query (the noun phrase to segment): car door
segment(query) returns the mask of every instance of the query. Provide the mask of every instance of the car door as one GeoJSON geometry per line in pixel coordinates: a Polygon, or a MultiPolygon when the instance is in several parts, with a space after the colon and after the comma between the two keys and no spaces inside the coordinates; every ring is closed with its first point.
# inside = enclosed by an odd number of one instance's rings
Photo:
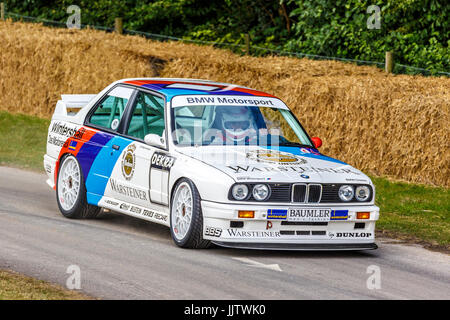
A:
{"type": "MultiPolygon", "coordinates": [[[[165,103],[163,98],[159,96],[146,91],[139,90],[132,106],[130,112],[124,132],[124,138],[131,141],[123,150],[120,158],[117,163],[110,180],[109,192],[113,195],[115,199],[125,201],[129,204],[161,211],[161,205],[168,206],[168,172],[156,164],[151,161],[167,154],[166,147],[160,148],[148,145],[144,142],[145,136],[149,134],[155,134],[165,141],[165,103]]],[[[139,208],[134,208],[138,214],[141,213],[139,208]]],[[[125,210],[132,210],[132,208],[125,208],[125,210]]]]}
{"type": "Polygon", "coordinates": [[[77,156],[83,168],[86,181],[87,199],[90,204],[98,205],[99,201],[106,195],[106,188],[108,184],[115,165],[124,149],[130,144],[131,140],[125,139],[119,136],[119,132],[123,127],[127,109],[132,102],[132,99],[135,89],[128,87],[120,86],[116,86],[107,93],[92,110],[85,123],[86,126],[92,128],[97,131],[81,150],[77,156]]]}

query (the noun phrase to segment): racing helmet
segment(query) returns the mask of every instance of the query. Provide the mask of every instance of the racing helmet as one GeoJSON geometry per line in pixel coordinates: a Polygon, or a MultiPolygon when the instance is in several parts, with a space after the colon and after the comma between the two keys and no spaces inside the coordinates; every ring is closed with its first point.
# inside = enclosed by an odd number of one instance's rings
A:
{"type": "Polygon", "coordinates": [[[222,127],[225,132],[227,139],[234,141],[241,141],[247,137],[248,137],[250,133],[253,128],[253,116],[248,107],[235,106],[230,106],[222,109],[222,127]]]}

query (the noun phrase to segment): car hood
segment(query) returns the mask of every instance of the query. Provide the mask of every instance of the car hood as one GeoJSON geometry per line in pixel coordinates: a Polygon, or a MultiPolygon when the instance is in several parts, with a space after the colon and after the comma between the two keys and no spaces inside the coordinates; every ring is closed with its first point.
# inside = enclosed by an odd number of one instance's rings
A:
{"type": "Polygon", "coordinates": [[[371,184],[370,179],[360,171],[343,162],[321,154],[315,149],[311,148],[289,147],[280,146],[274,147],[246,146],[203,146],[199,147],[181,147],[176,150],[180,153],[214,167],[227,174],[237,182],[285,182],[352,183],[371,184]]]}

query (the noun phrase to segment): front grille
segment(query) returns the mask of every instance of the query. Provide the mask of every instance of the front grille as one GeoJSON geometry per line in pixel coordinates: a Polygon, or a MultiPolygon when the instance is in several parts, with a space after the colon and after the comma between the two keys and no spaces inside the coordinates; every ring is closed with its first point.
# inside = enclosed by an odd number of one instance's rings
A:
{"type": "Polygon", "coordinates": [[[322,190],[322,186],[319,184],[294,184],[293,189],[292,202],[305,203],[319,203],[321,198],[322,190]]]}
{"type": "MultiPolygon", "coordinates": [[[[290,202],[291,196],[291,185],[289,184],[283,184],[271,183],[273,184],[268,184],[270,188],[271,192],[269,198],[264,201],[273,202],[290,202]]],[[[251,192],[256,184],[250,184],[249,192],[251,192]]],[[[253,198],[253,195],[251,195],[249,200],[253,201],[257,201],[253,198]]]]}
{"type": "Polygon", "coordinates": [[[318,184],[310,184],[308,190],[308,203],[317,203],[320,201],[321,197],[322,190],[322,186],[318,184]]]}
{"type": "Polygon", "coordinates": [[[323,184],[322,187],[322,194],[321,203],[337,203],[342,202],[339,197],[338,193],[340,186],[341,185],[329,184],[323,184]]]}
{"type": "Polygon", "coordinates": [[[299,185],[294,185],[293,200],[293,202],[305,202],[306,194],[307,187],[306,184],[297,184],[299,185]]]}
{"type": "MultiPolygon", "coordinates": [[[[338,193],[339,189],[342,184],[317,184],[313,183],[309,184],[303,183],[297,183],[293,184],[287,183],[266,183],[270,188],[270,196],[262,202],[295,203],[344,203],[339,197],[338,193]]],[[[249,196],[244,201],[251,201],[260,202],[255,200],[252,194],[253,187],[258,183],[248,183],[249,191],[249,196]]],[[[363,203],[372,201],[373,197],[373,190],[371,186],[367,185],[371,191],[371,197],[363,202],[358,202],[355,198],[348,203],[363,203]]],[[[231,187],[228,196],[229,200],[235,200],[231,194],[231,187]]],[[[357,185],[352,185],[356,188],[357,185]]]]}

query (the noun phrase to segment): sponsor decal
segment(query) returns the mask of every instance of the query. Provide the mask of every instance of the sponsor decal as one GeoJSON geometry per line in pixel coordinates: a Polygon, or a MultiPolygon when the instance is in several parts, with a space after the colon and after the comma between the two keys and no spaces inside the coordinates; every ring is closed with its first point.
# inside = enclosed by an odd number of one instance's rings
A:
{"type": "Polygon", "coordinates": [[[142,209],[138,207],[133,206],[130,208],[130,212],[136,213],[137,214],[141,214],[142,210],[142,209]]]}
{"type": "Polygon", "coordinates": [[[272,163],[276,163],[284,165],[286,164],[290,165],[297,164],[304,164],[308,162],[302,158],[289,153],[286,153],[273,150],[255,150],[247,153],[246,155],[248,159],[260,162],[272,163]]]}
{"type": "Polygon", "coordinates": [[[368,238],[372,237],[372,233],[368,232],[364,232],[360,233],[356,232],[338,232],[334,233],[330,232],[329,235],[330,238],[368,238]]]}
{"type": "Polygon", "coordinates": [[[330,218],[330,220],[347,220],[348,218],[348,210],[332,210],[330,218]]]}
{"type": "Polygon", "coordinates": [[[119,203],[114,201],[108,200],[106,200],[105,203],[106,203],[113,206],[118,206],[119,204],[119,203]]]}
{"type": "Polygon", "coordinates": [[[52,169],[50,165],[46,164],[45,166],[45,170],[47,173],[51,173],[52,171],[52,169]]]}
{"type": "Polygon", "coordinates": [[[323,172],[341,174],[347,174],[359,175],[361,174],[350,169],[336,168],[326,168],[314,167],[294,166],[296,165],[290,166],[242,166],[239,165],[235,166],[226,166],[231,171],[236,174],[247,173],[245,174],[256,172],[260,173],[267,172],[296,172],[302,174],[306,172],[314,172],[319,173],[323,172]]]}
{"type": "Polygon", "coordinates": [[[74,134],[74,138],[78,140],[81,140],[86,131],[86,129],[82,127],[83,128],[81,128],[74,134]]]}
{"type": "Polygon", "coordinates": [[[64,146],[66,141],[64,140],[62,140],[55,136],[51,135],[49,135],[48,138],[48,143],[54,145],[58,147],[62,147],[64,146]]]}
{"type": "Polygon", "coordinates": [[[293,208],[294,209],[289,209],[288,216],[288,220],[291,221],[330,221],[331,209],[327,208],[301,208],[297,209],[293,208]]]}
{"type": "Polygon", "coordinates": [[[130,180],[133,176],[134,172],[136,159],[135,156],[135,151],[136,147],[134,144],[130,144],[124,153],[122,157],[122,173],[124,177],[126,180],[130,180]]]}
{"type": "Polygon", "coordinates": [[[246,231],[235,229],[227,229],[227,232],[229,237],[238,238],[277,238],[281,237],[280,233],[279,232],[269,231],[246,231]]]}
{"type": "Polygon", "coordinates": [[[222,233],[222,229],[220,228],[208,227],[208,225],[205,229],[205,235],[207,236],[220,237],[222,233]]]}
{"type": "Polygon", "coordinates": [[[286,220],[288,211],[287,209],[268,209],[267,212],[267,219],[286,220]]]}
{"type": "Polygon", "coordinates": [[[111,189],[115,192],[124,195],[128,197],[142,200],[147,201],[147,194],[145,191],[132,187],[127,186],[120,184],[115,180],[111,178],[110,181],[111,189]]]}
{"type": "Polygon", "coordinates": [[[76,126],[75,127],[71,127],[63,123],[59,122],[56,122],[52,125],[51,132],[64,136],[69,137],[74,136],[77,131],[78,130],[76,126]]]}
{"type": "Polygon", "coordinates": [[[230,97],[212,97],[209,96],[205,97],[187,97],[186,102],[190,104],[231,104],[254,105],[262,105],[275,106],[271,100],[261,99],[250,99],[230,97]]]}
{"type": "Polygon", "coordinates": [[[123,202],[120,206],[120,209],[124,210],[128,210],[130,206],[128,204],[124,203],[123,202]]]}
{"type": "Polygon", "coordinates": [[[147,216],[154,219],[163,221],[167,221],[168,217],[167,215],[158,213],[151,210],[144,209],[142,213],[142,215],[147,216]]]}
{"type": "Polygon", "coordinates": [[[274,226],[273,225],[271,221],[267,221],[266,228],[266,230],[270,229],[274,226]]]}
{"type": "Polygon", "coordinates": [[[77,144],[77,142],[75,141],[71,141],[68,147],[69,150],[74,150],[72,151],[76,150],[77,144]]]}
{"type": "Polygon", "coordinates": [[[156,168],[162,170],[170,171],[171,167],[173,166],[176,159],[173,157],[167,154],[159,152],[155,152],[152,156],[151,161],[151,168],[156,168]]]}

